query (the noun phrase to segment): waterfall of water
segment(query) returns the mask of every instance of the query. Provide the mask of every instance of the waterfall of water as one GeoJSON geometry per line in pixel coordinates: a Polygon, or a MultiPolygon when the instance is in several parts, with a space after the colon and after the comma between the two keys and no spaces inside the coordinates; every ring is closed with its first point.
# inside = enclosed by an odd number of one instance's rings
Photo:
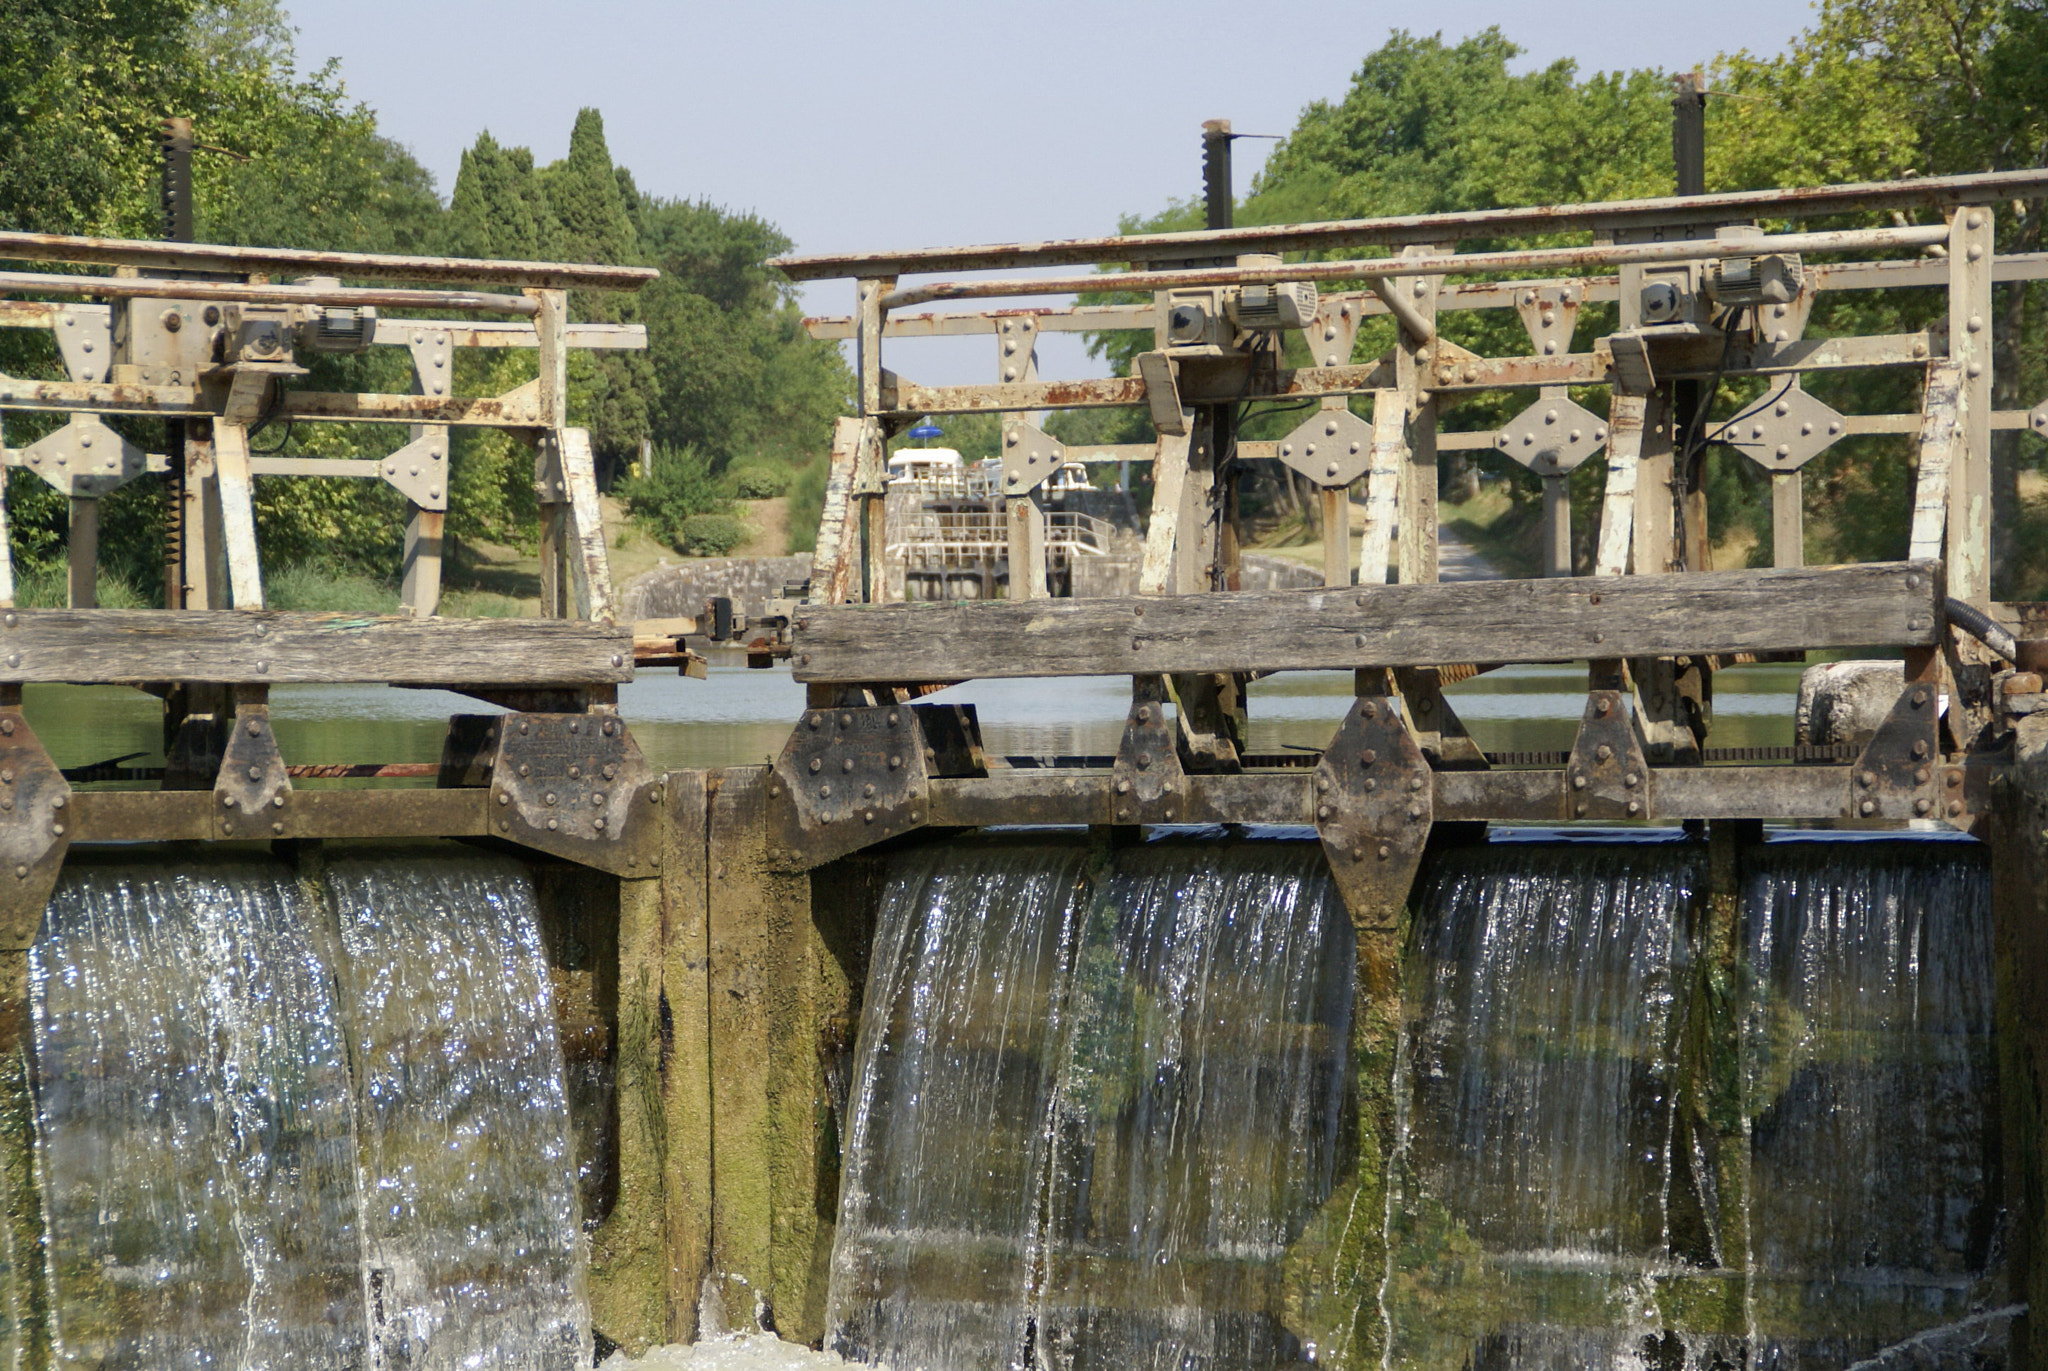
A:
{"type": "Polygon", "coordinates": [[[269,859],[232,858],[164,865],[74,863],[60,883],[30,965],[37,1095],[37,1164],[46,1215],[51,1344],[63,1365],[257,1371],[288,1368],[496,1368],[561,1371],[590,1361],[561,1062],[528,882],[511,862],[407,858],[341,862],[315,887],[269,859]]]}
{"type": "Polygon", "coordinates": [[[1044,844],[997,843],[966,848],[924,848],[898,857],[883,897],[864,1004],[828,1309],[832,1346],[849,1358],[905,1366],[1016,1364],[1027,1339],[1027,1297],[1036,1277],[1048,1138],[1046,1119],[1074,921],[1084,893],[1085,850],[1044,844]]]}
{"type": "Polygon", "coordinates": [[[1991,928],[1988,871],[1970,844],[1867,842],[1771,843],[1756,855],[1746,894],[1748,987],[1741,1032],[1743,1109],[1751,1134],[1752,1363],[1761,1367],[1841,1366],[1981,1308],[1997,1218],[1991,928]]]}
{"type": "Polygon", "coordinates": [[[899,857],[884,899],[864,1011],[831,1297],[832,1345],[848,1355],[893,1366],[1246,1367],[1294,1360],[1299,1352],[1281,1326],[1281,1258],[1301,1223],[1328,1194],[1335,1170],[1351,987],[1349,923],[1307,845],[1166,845],[1121,851],[1104,874],[1081,845],[997,844],[916,851],[899,857]]]}
{"type": "Polygon", "coordinates": [[[361,1082],[360,1145],[368,1301],[381,1364],[423,1371],[565,1371],[590,1364],[585,1243],[579,1221],[563,1066],[530,881],[516,863],[466,859],[352,860],[333,864],[326,877],[346,952],[346,1005],[361,1082]]]}
{"type": "Polygon", "coordinates": [[[1397,1152],[1388,1292],[1393,1358],[1427,1365],[1541,1366],[1610,1364],[1627,1355],[1655,1314],[1644,1309],[1642,1277],[1668,1259],[1672,1142],[1678,1121],[1677,1042],[1690,991],[1687,915],[1699,879],[1693,848],[1673,843],[1538,845],[1502,843],[1450,853],[1423,898],[1411,965],[1414,1025],[1395,1095],[1403,1109],[1397,1152]]]}
{"type": "Polygon", "coordinates": [[[230,860],[178,866],[73,868],[58,887],[30,965],[40,1104],[39,1164],[47,1216],[53,1350],[64,1365],[156,1368],[357,1367],[365,1353],[350,1076],[339,1007],[318,913],[274,863],[230,860]]]}

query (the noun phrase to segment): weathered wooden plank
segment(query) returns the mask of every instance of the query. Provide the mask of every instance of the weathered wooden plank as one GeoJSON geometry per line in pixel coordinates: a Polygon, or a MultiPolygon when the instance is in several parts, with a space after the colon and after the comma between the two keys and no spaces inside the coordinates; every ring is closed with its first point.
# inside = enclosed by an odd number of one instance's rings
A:
{"type": "Polygon", "coordinates": [[[413,506],[404,538],[401,581],[401,606],[416,617],[427,618],[437,615],[441,592],[445,511],[427,510],[413,506]]]}
{"type": "Polygon", "coordinates": [[[1359,585],[1383,585],[1387,579],[1402,473],[1408,459],[1407,407],[1400,389],[1383,389],[1375,392],[1371,459],[1365,479],[1365,525],[1358,567],[1359,585]]]}
{"type": "Polygon", "coordinates": [[[848,599],[854,589],[858,539],[860,535],[858,503],[853,494],[853,483],[861,447],[875,439],[871,420],[843,416],[835,421],[822,516],[813,558],[810,597],[815,603],[838,604],[848,599]]]}
{"type": "Polygon", "coordinates": [[[1647,402],[1645,396],[1616,388],[1611,396],[1608,429],[1608,465],[1595,565],[1596,575],[1606,577],[1625,575],[1632,545],[1637,484],[1647,402]]]}
{"type": "Polygon", "coordinates": [[[1154,464],[1154,495],[1140,567],[1139,593],[1143,595],[1165,595],[1175,588],[1174,572],[1186,486],[1188,482],[1192,440],[1192,411],[1184,410],[1183,433],[1160,433],[1154,464]]]}
{"type": "Polygon", "coordinates": [[[1973,206],[1958,210],[1950,224],[1948,312],[1948,357],[1960,370],[1956,424],[1958,432],[1949,475],[1947,551],[1951,593],[1964,600],[1988,603],[1992,563],[1990,540],[1992,520],[1991,433],[1994,306],[1991,269],[1995,250],[1993,214],[1988,207],[1973,206]]]}
{"type": "Polygon", "coordinates": [[[235,609],[263,609],[264,602],[253,506],[254,492],[246,427],[217,418],[213,424],[215,444],[215,471],[221,516],[221,535],[227,563],[229,603],[235,609]]]}
{"type": "Polygon", "coordinates": [[[1677,577],[1599,577],[1093,600],[844,608],[811,606],[795,631],[794,675],[804,681],[874,681],[879,670],[900,681],[1419,665],[1466,661],[1520,662],[1880,645],[1929,645],[1936,642],[1942,582],[1937,564],[1896,562],[1820,568],[1699,573],[1677,577]]]}
{"type": "Polygon", "coordinates": [[[568,428],[561,431],[562,469],[569,499],[564,555],[567,561],[573,617],[608,624],[615,619],[612,590],[592,448],[587,429],[568,428]]]}
{"type": "Polygon", "coordinates": [[[206,611],[17,609],[0,618],[0,680],[87,683],[181,680],[220,682],[386,682],[410,685],[563,685],[615,683],[633,678],[631,631],[598,624],[520,619],[444,619],[268,611],[206,611]]]}
{"type": "Polygon", "coordinates": [[[1945,540],[1951,497],[1951,476],[1961,438],[1961,410],[1965,400],[1961,367],[1952,361],[1941,361],[1928,366],[1919,428],[1916,485],[1908,554],[1917,559],[1939,559],[1945,554],[1945,540]]]}

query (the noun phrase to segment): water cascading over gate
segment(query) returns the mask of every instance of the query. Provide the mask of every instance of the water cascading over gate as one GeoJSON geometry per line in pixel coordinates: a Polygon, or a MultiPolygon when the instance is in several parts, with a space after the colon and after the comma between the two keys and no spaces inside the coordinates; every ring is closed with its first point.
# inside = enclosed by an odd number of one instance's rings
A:
{"type": "Polygon", "coordinates": [[[1391,1083],[1348,1082],[1352,933],[1309,844],[1269,840],[1103,849],[1041,840],[924,848],[892,858],[864,1012],[833,1276],[829,1346],[886,1365],[1249,1367],[1302,1363],[1431,1367],[1839,1367],[1899,1346],[2000,1348],[1988,881],[1977,849],[1952,842],[1776,841],[1752,845],[1714,879],[1706,844],[1682,841],[1503,842],[1445,851],[1431,865],[1405,955],[1400,1056],[1391,1083]],[[1359,1185],[1350,1110],[1388,1100],[1396,1138],[1382,1193],[1359,1185]],[[1385,1237],[1386,1263],[1349,1272],[1362,1227],[1385,1237]],[[1349,1289],[1350,1308],[1331,1315],[1330,1290],[1349,1289]]]}
{"type": "Polygon", "coordinates": [[[35,1157],[47,1231],[48,1342],[53,1361],[76,1366],[493,1368],[556,1371],[589,1364],[590,1329],[563,1069],[529,877],[511,861],[411,857],[337,860],[313,881],[262,858],[74,865],[59,888],[31,962],[38,1109],[35,1157]]]}

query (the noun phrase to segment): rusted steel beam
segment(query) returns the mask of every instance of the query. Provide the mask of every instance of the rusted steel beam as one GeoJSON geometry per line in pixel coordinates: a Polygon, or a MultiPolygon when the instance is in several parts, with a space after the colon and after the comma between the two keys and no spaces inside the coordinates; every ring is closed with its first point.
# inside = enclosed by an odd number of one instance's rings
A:
{"type": "MultiPolygon", "coordinates": [[[[1649,768],[1643,793],[1652,798],[1640,821],[1666,824],[1696,819],[1825,820],[1848,818],[1855,768],[1839,764],[1649,768]]],[[[1111,824],[1115,799],[1112,771],[998,770],[985,777],[931,779],[928,793],[929,825],[940,827],[1111,824]]],[[[1567,773],[1562,769],[1438,771],[1430,775],[1435,821],[1557,823],[1571,819],[1567,773]]],[[[1191,824],[1248,823],[1303,825],[1315,822],[1318,801],[1313,771],[1191,775],[1182,779],[1177,821],[1191,824]]],[[[1971,794],[1984,792],[1997,768],[1971,767],[1971,794]]]]}
{"type": "Polygon", "coordinates": [[[1636,243],[1469,253],[1429,253],[1412,256],[1302,262],[1272,266],[1231,266],[1134,271],[1122,273],[939,282],[897,290],[884,297],[883,307],[890,310],[938,301],[1071,294],[1104,289],[1155,290],[1245,283],[1365,279],[1506,271],[1568,270],[1582,267],[1698,260],[1765,253],[1806,253],[1926,247],[1947,241],[1946,226],[1901,227],[1636,243]]]}
{"type": "Polygon", "coordinates": [[[901,681],[1187,672],[1346,669],[1471,661],[1520,662],[1891,645],[1926,646],[1939,642],[1943,580],[1936,562],[1889,562],[1818,568],[1708,572],[1682,576],[1613,576],[959,605],[809,606],[795,625],[792,664],[798,681],[872,683],[880,670],[901,681]]]}
{"type": "Polygon", "coordinates": [[[487,284],[512,288],[636,290],[659,276],[658,270],[649,267],[433,257],[64,236],[0,231],[0,260],[59,262],[156,270],[193,270],[270,274],[332,275],[360,280],[487,284]]]}
{"type": "Polygon", "coordinates": [[[537,313],[537,303],[528,297],[461,291],[391,287],[334,287],[299,285],[261,285],[236,282],[180,280],[172,284],[158,278],[66,275],[22,272],[0,272],[0,292],[50,294],[112,298],[160,298],[172,294],[186,300],[279,304],[297,303],[357,307],[444,309],[530,315],[537,313]]]}
{"type": "MultiPolygon", "coordinates": [[[[997,333],[1003,320],[1029,316],[1041,332],[1077,332],[1124,329],[1151,331],[1154,326],[1154,308],[1148,303],[1072,307],[1068,310],[1048,307],[941,314],[895,315],[888,320],[883,333],[886,338],[976,336],[997,333]]],[[[802,322],[810,338],[827,340],[849,340],[856,336],[855,322],[851,316],[806,317],[802,322]]]]}
{"type": "MultiPolygon", "coordinates": [[[[291,797],[290,837],[301,838],[480,837],[490,833],[490,792],[483,789],[418,789],[295,791],[291,797]]],[[[212,791],[80,791],[70,796],[72,842],[149,842],[216,839],[217,802],[212,791]]],[[[247,836],[269,838],[259,823],[247,836]]]]}
{"type": "MultiPolygon", "coordinates": [[[[479,427],[532,427],[540,425],[539,409],[532,394],[524,389],[496,397],[447,397],[414,395],[286,392],[281,412],[297,419],[402,424],[432,423],[479,427]]],[[[200,388],[183,385],[104,384],[0,378],[0,408],[47,412],[210,416],[217,411],[203,400],[200,388]]]]}
{"type": "MultiPolygon", "coordinates": [[[[384,318],[379,320],[375,340],[378,345],[410,345],[415,335],[432,333],[447,334],[450,346],[461,348],[538,348],[538,332],[528,323],[487,321],[433,321],[404,318],[384,318]]],[[[595,350],[645,350],[648,344],[645,325],[631,324],[570,323],[565,330],[565,343],[569,348],[595,350]]]]}
{"type": "Polygon", "coordinates": [[[1253,253],[1278,253],[1490,239],[1511,236],[1730,223],[1755,218],[1799,219],[1869,210],[1951,209],[1961,205],[2048,197],[2048,169],[1803,188],[1733,192],[1713,195],[1536,207],[1161,234],[1112,236],[870,253],[790,256],[771,262],[793,280],[893,276],[939,272],[1211,258],[1253,253]]]}

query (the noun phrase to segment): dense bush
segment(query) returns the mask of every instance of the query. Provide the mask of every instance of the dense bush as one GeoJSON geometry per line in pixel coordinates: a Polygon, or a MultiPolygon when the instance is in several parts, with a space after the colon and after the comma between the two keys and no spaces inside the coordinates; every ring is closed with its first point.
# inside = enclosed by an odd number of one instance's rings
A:
{"type": "Polygon", "coordinates": [[[734,494],[741,499],[771,499],[787,495],[794,478],[794,470],[786,464],[761,461],[749,461],[733,466],[727,474],[734,494]]]}
{"type": "Polygon", "coordinates": [[[694,556],[725,556],[749,540],[752,530],[743,520],[728,514],[698,514],[684,520],[676,544],[683,553],[694,556]]]}
{"type": "Polygon", "coordinates": [[[684,546],[683,531],[686,523],[695,516],[727,514],[731,504],[730,484],[713,472],[710,458],[693,446],[670,448],[656,446],[651,453],[650,469],[622,480],[615,489],[634,521],[656,539],[682,550],[684,546]]]}

